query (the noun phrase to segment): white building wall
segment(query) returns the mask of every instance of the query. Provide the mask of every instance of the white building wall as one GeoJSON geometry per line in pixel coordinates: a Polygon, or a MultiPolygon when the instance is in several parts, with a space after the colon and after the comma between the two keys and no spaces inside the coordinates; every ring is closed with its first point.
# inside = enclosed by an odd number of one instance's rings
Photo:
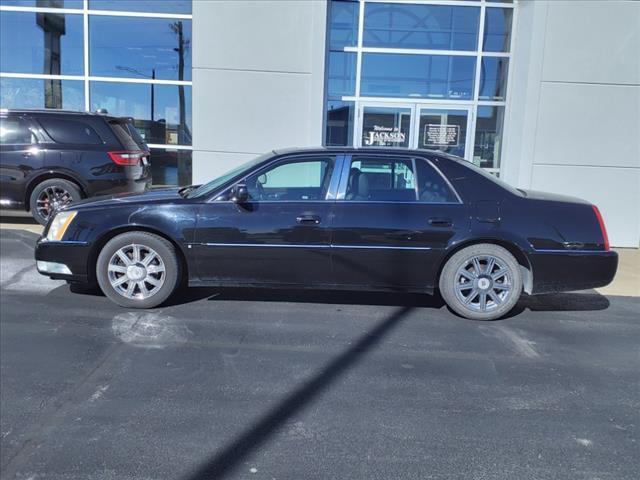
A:
{"type": "Polygon", "coordinates": [[[508,116],[506,120],[502,175],[508,182],[521,187],[567,194],[586,199],[598,205],[605,219],[612,245],[624,247],[639,247],[640,238],[640,1],[540,1],[522,0],[518,5],[508,116]]]}
{"type": "Polygon", "coordinates": [[[193,178],[194,184],[204,182],[257,155],[276,148],[295,146],[317,146],[321,144],[322,132],[326,21],[326,0],[231,1],[194,1],[193,6],[193,178]]]}

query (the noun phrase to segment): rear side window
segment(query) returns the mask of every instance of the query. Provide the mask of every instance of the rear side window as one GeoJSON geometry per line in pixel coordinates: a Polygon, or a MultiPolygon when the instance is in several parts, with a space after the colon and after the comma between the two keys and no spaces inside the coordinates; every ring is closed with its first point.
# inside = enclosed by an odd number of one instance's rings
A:
{"type": "Polygon", "coordinates": [[[35,137],[31,131],[28,128],[27,124],[21,118],[12,118],[2,117],[0,120],[0,144],[5,145],[26,145],[36,143],[35,137]]]}
{"type": "Polygon", "coordinates": [[[108,122],[113,132],[126,150],[147,150],[147,147],[142,137],[135,127],[130,121],[124,120],[112,120],[108,122]]]}
{"type": "Polygon", "coordinates": [[[458,203],[457,197],[443,177],[426,160],[417,158],[416,161],[416,166],[418,181],[418,193],[420,202],[437,203],[458,203]]]}
{"type": "Polygon", "coordinates": [[[347,186],[345,200],[358,201],[412,202],[416,200],[416,179],[412,160],[407,158],[398,158],[388,159],[376,157],[357,157],[352,159],[347,186]]]}
{"type": "Polygon", "coordinates": [[[80,121],[62,120],[55,118],[40,118],[38,120],[47,133],[56,143],[69,144],[92,145],[99,145],[104,143],[95,130],[89,125],[80,121]]]}

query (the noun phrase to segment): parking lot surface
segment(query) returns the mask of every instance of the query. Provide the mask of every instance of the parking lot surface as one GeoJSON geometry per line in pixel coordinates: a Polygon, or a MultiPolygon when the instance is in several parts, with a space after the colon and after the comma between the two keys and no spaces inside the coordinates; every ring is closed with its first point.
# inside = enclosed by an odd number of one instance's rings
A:
{"type": "Polygon", "coordinates": [[[22,230],[0,230],[0,478],[5,479],[208,479],[637,479],[640,466],[640,299],[588,292],[523,298],[513,317],[486,323],[463,320],[449,312],[438,298],[410,295],[194,288],[168,306],[147,312],[118,308],[102,296],[72,293],[67,285],[38,275],[32,258],[36,234],[22,230]]]}

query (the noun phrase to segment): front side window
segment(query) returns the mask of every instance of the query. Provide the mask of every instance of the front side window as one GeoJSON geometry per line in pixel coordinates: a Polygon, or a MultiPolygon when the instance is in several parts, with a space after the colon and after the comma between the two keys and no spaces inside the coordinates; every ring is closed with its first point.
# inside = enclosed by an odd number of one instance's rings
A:
{"type": "Polygon", "coordinates": [[[36,139],[23,120],[18,118],[10,118],[4,117],[0,119],[0,144],[5,145],[26,145],[36,143],[36,139]]]}
{"type": "Polygon", "coordinates": [[[383,201],[388,202],[401,201],[416,201],[416,179],[412,160],[403,158],[393,159],[388,159],[373,157],[354,157],[351,163],[345,197],[346,201],[383,201]]]}
{"type": "Polygon", "coordinates": [[[333,171],[335,160],[332,156],[289,160],[284,160],[255,173],[245,179],[250,198],[255,201],[319,201],[325,199],[333,171]]]}

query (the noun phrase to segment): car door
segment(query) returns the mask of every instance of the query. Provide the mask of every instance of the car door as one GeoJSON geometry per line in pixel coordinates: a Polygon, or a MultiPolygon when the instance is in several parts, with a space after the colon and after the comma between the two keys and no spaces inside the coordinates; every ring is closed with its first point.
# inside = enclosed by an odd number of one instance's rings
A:
{"type": "Polygon", "coordinates": [[[24,207],[26,182],[30,173],[34,170],[42,167],[44,160],[44,151],[38,147],[36,135],[32,130],[28,121],[18,115],[2,115],[0,119],[0,205],[4,208],[20,208],[24,207]]]}
{"type": "Polygon", "coordinates": [[[403,288],[429,291],[434,286],[434,279],[447,246],[468,228],[467,209],[448,182],[427,159],[412,156],[371,154],[355,154],[345,160],[332,222],[332,260],[336,282],[346,285],[369,288],[403,288]]]}
{"type": "Polygon", "coordinates": [[[239,182],[246,184],[250,199],[243,203],[234,203],[226,193],[203,205],[199,212],[194,244],[200,279],[206,283],[307,285],[330,282],[331,268],[329,246],[329,228],[331,207],[334,201],[327,199],[332,181],[337,189],[336,155],[323,154],[281,157],[253,172],[239,182]]]}

